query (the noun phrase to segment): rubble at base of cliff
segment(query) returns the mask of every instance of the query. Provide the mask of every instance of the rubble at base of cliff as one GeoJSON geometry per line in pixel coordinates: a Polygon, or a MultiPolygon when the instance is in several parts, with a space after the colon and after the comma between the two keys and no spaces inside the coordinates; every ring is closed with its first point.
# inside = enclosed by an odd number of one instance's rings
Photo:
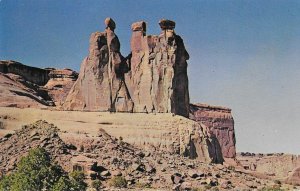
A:
{"type": "MultiPolygon", "coordinates": [[[[15,133],[6,136],[0,139],[0,171],[4,174],[15,169],[17,163],[21,157],[26,155],[31,148],[44,147],[50,154],[51,158],[61,166],[68,172],[79,169],[84,171],[87,183],[91,184],[92,180],[99,180],[103,183],[102,187],[106,189],[114,189],[109,185],[109,181],[116,176],[122,176],[127,180],[127,184],[128,189],[138,189],[142,186],[154,189],[167,190],[189,190],[199,188],[216,188],[223,190],[247,189],[262,188],[268,185],[271,186],[277,185],[272,181],[260,179],[245,173],[231,166],[204,163],[184,157],[161,152],[148,152],[135,147],[106,133],[103,129],[99,129],[98,134],[93,136],[88,136],[85,134],[73,134],[65,132],[61,132],[57,127],[44,121],[38,121],[32,124],[26,125],[15,133]]],[[[283,184],[282,187],[289,187],[283,184]]]]}

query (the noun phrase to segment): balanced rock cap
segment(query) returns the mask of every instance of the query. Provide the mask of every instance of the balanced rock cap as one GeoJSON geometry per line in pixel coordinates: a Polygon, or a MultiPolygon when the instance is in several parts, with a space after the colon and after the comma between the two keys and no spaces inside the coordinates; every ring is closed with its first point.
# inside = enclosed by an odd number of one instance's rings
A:
{"type": "Polygon", "coordinates": [[[104,22],[105,22],[106,28],[108,27],[113,30],[116,28],[116,25],[113,19],[109,17],[107,18],[106,18],[104,22]]]}
{"type": "Polygon", "coordinates": [[[136,22],[131,25],[132,32],[133,31],[142,31],[146,32],[146,22],[142,21],[138,21],[140,22],[136,22]]]}
{"type": "Polygon", "coordinates": [[[159,24],[162,30],[172,29],[172,31],[175,27],[175,22],[171,20],[163,19],[159,21],[159,24]]]}

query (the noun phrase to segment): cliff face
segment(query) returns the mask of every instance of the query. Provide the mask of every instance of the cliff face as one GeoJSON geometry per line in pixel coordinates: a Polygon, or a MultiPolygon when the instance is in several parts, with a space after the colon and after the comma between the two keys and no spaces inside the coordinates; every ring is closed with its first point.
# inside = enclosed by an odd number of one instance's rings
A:
{"type": "Polygon", "coordinates": [[[187,117],[189,113],[189,96],[187,70],[187,61],[189,56],[184,46],[183,41],[180,36],[176,35],[174,29],[176,24],[172,21],[166,20],[161,20],[159,24],[160,24],[162,31],[160,35],[156,36],[151,35],[147,36],[146,33],[146,23],[142,21],[138,22],[132,24],[132,32],[131,44],[132,54],[130,71],[127,75],[130,93],[134,102],[134,112],[150,112],[173,113],[187,117]]]}
{"type": "Polygon", "coordinates": [[[5,74],[10,73],[12,73],[21,76],[26,80],[38,85],[45,85],[49,79],[48,73],[49,75],[50,71],[51,70],[42,69],[34,67],[27,66],[22,64],[18,62],[12,61],[0,61],[0,72],[5,74]]]}
{"type": "Polygon", "coordinates": [[[44,87],[48,92],[49,95],[57,107],[60,107],[64,102],[70,90],[78,77],[78,73],[72,70],[68,69],[55,69],[50,71],[49,76],[50,79],[44,87]]]}
{"type": "Polygon", "coordinates": [[[0,61],[0,106],[26,108],[26,107],[41,108],[45,108],[49,106],[60,106],[73,84],[77,78],[78,74],[74,71],[67,69],[60,70],[52,68],[41,69],[21,64],[21,63],[13,61],[0,61]]]}
{"type": "Polygon", "coordinates": [[[234,129],[234,122],[233,118],[231,114],[231,109],[223,107],[209,106],[211,105],[201,104],[191,104],[190,107],[191,115],[190,113],[190,118],[206,126],[209,130],[217,139],[221,147],[221,149],[222,153],[225,158],[235,158],[236,154],[235,142],[236,144],[234,129]]]}

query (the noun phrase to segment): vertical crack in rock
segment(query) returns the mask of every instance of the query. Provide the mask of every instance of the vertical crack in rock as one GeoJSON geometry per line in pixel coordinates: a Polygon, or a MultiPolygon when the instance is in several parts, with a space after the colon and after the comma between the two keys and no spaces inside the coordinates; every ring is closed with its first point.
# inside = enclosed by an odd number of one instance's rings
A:
{"type": "Polygon", "coordinates": [[[143,21],[133,23],[131,27],[133,31],[131,41],[132,58],[131,61],[131,70],[128,75],[129,91],[135,104],[134,108],[134,112],[145,112],[172,113],[188,117],[189,113],[189,97],[188,88],[187,65],[187,61],[189,57],[182,40],[180,36],[176,35],[174,30],[175,26],[175,22],[168,20],[161,20],[159,23],[162,30],[161,34],[157,36],[151,35],[146,36],[146,23],[143,21]]]}
{"type": "Polygon", "coordinates": [[[99,111],[109,111],[132,112],[133,106],[125,81],[124,74],[128,70],[127,59],[122,56],[120,52],[120,43],[118,38],[114,31],[116,26],[114,21],[110,17],[105,20],[106,28],[104,32],[98,32],[92,33],[90,40],[89,55],[82,63],[78,79],[75,83],[67,97],[65,102],[63,108],[67,110],[76,110],[99,111]]]}
{"type": "Polygon", "coordinates": [[[168,20],[161,20],[159,24],[162,30],[161,34],[157,36],[151,35],[146,36],[146,24],[143,20],[132,24],[131,53],[128,57],[124,58],[120,52],[120,43],[118,38],[114,31],[116,24],[110,17],[105,20],[106,28],[104,32],[98,32],[92,33],[90,40],[89,55],[82,63],[78,79],[75,83],[67,97],[63,109],[70,110],[104,111],[135,112],[145,112],[172,113],[188,117],[189,115],[189,99],[187,69],[187,61],[189,56],[184,46],[183,40],[175,32],[175,22],[168,20]]]}

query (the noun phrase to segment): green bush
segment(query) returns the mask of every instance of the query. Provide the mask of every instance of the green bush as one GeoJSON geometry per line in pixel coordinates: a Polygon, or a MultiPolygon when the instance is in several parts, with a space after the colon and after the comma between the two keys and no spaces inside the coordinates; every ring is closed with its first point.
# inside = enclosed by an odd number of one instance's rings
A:
{"type": "Polygon", "coordinates": [[[38,191],[42,190],[63,191],[71,190],[78,191],[84,190],[86,186],[82,179],[79,181],[75,179],[70,178],[62,169],[59,165],[52,164],[49,154],[42,148],[37,148],[29,151],[29,154],[26,156],[21,158],[20,162],[17,165],[16,171],[8,175],[5,175],[0,181],[0,191],[11,191],[9,190],[18,191],[29,191],[33,190],[38,191]]]}
{"type": "Polygon", "coordinates": [[[93,188],[97,190],[98,191],[101,189],[102,184],[100,180],[94,180],[91,185],[92,187],[93,188]]]}
{"type": "Polygon", "coordinates": [[[235,166],[230,165],[229,167],[228,165],[228,169],[234,171],[235,171],[235,166]]]}
{"type": "Polygon", "coordinates": [[[126,188],[127,186],[127,182],[125,178],[121,176],[116,176],[114,177],[110,180],[109,185],[114,187],[121,188],[126,188]]]}

